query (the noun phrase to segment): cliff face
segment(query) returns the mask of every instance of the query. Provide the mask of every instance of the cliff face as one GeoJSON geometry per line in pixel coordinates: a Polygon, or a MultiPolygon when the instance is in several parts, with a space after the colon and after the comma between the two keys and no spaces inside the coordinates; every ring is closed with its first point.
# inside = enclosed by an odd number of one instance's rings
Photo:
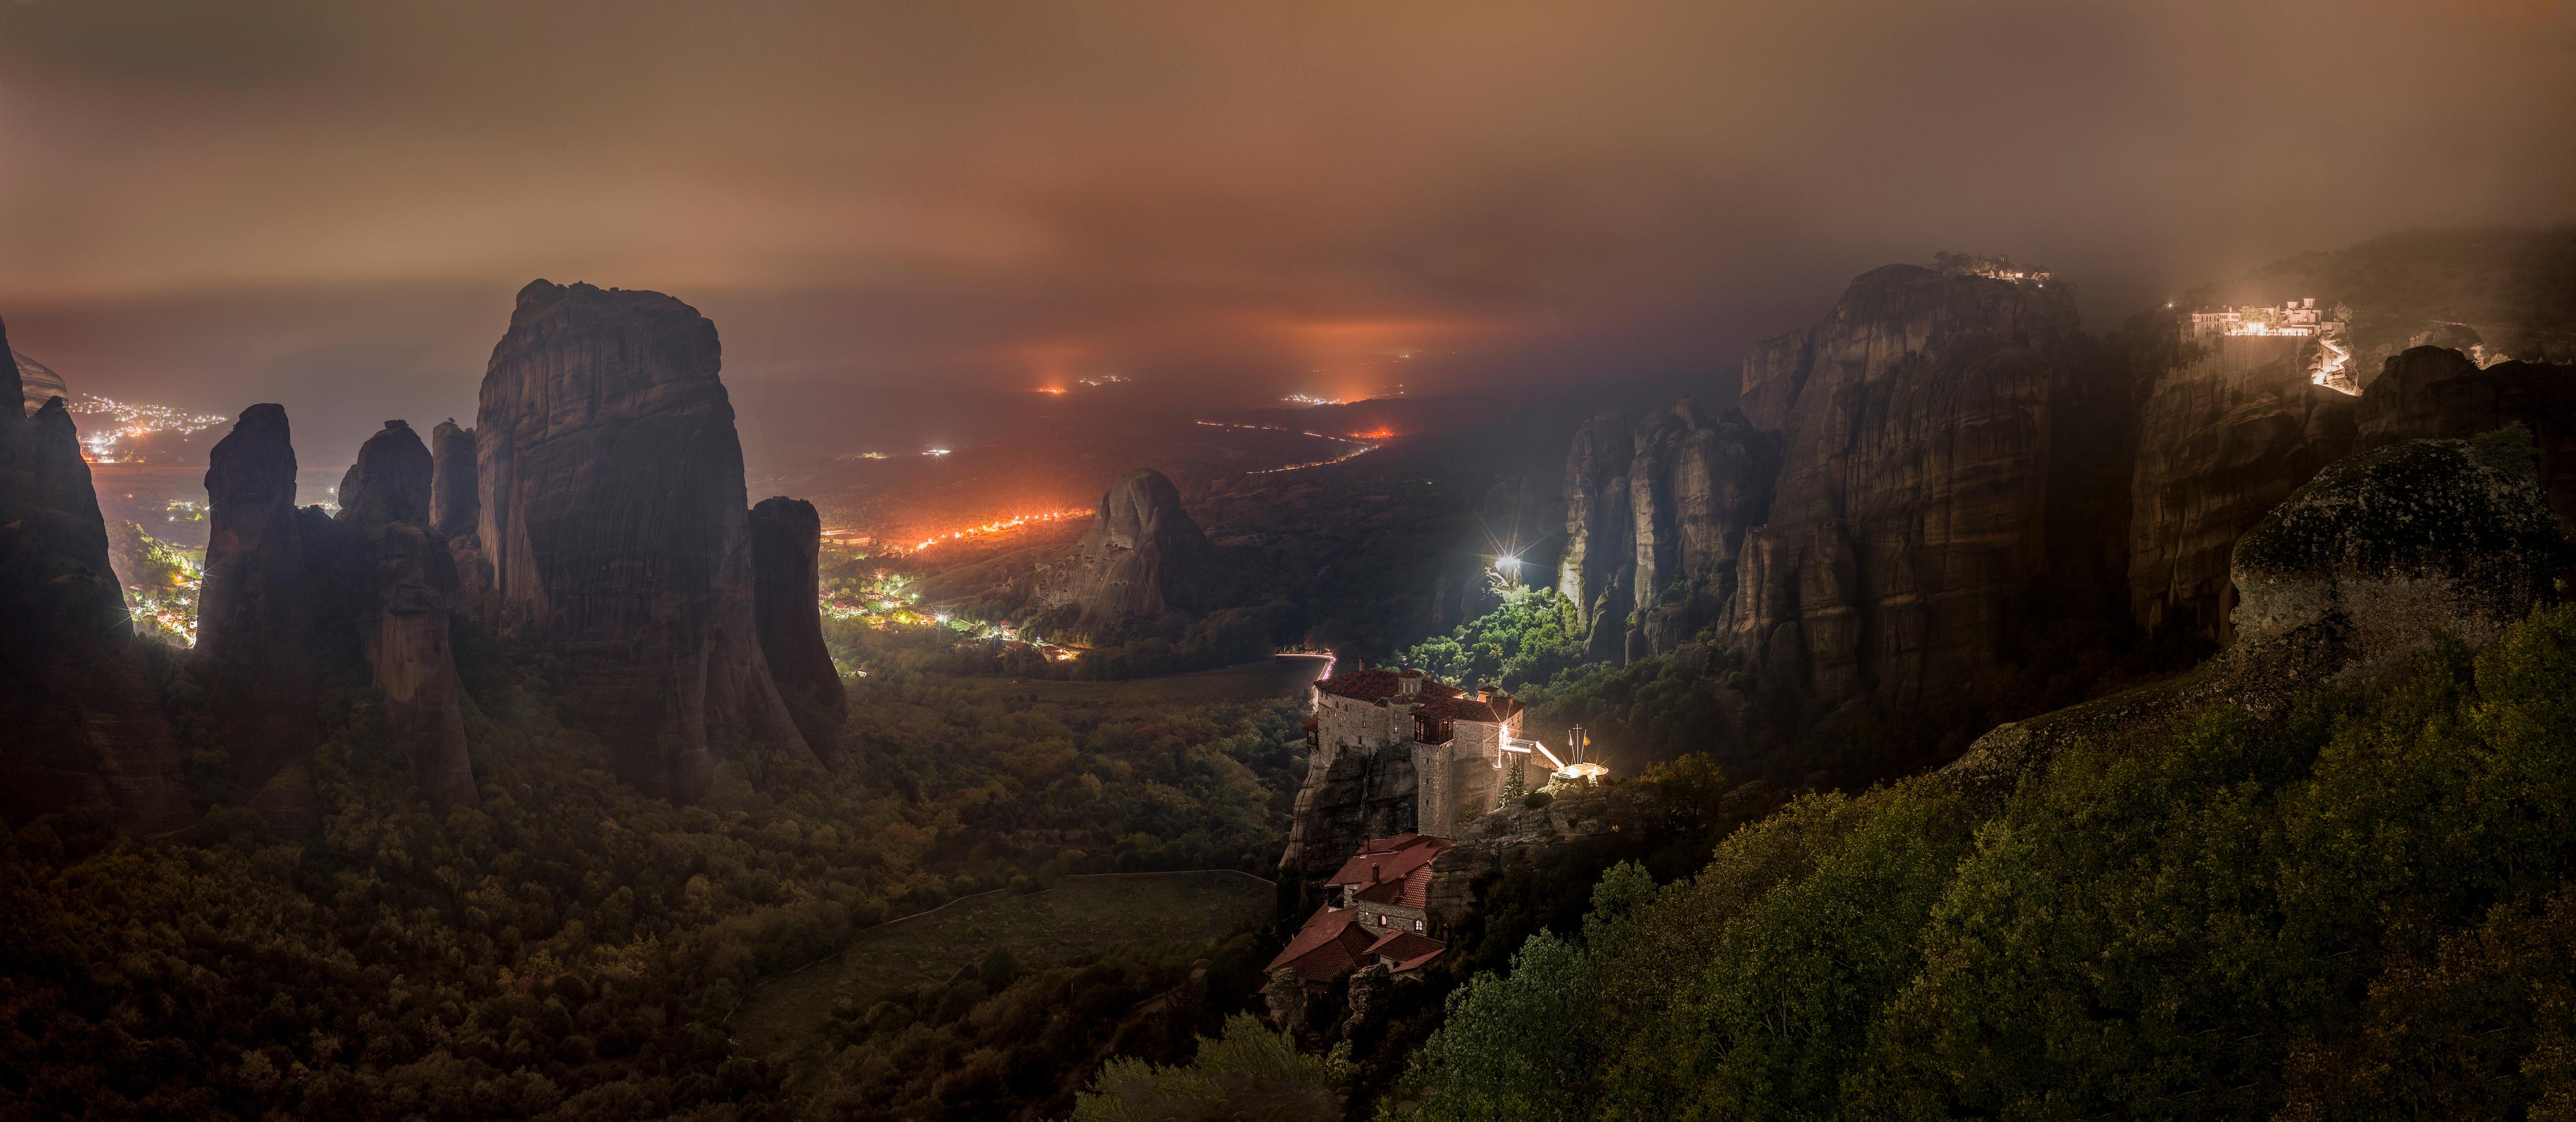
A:
{"type": "Polygon", "coordinates": [[[1901,708],[1953,691],[1994,662],[2011,635],[2022,590],[2044,570],[2045,502],[2053,457],[2051,404],[2063,384],[2085,375],[2076,313],[2067,290],[1893,265],[1862,276],[1801,344],[1774,343],[1760,359],[1799,365],[1762,373],[1762,410],[1781,415],[1783,450],[1776,500],[1749,553],[1726,630],[1739,649],[1765,658],[1820,699],[1839,702],[1872,691],[1901,708]]]}
{"type": "Polygon", "coordinates": [[[193,655],[206,679],[219,740],[230,755],[233,771],[274,826],[290,834],[309,827],[318,811],[309,774],[299,766],[322,740],[316,708],[324,638],[316,616],[328,592],[318,572],[323,543],[306,541],[313,533],[327,534],[328,519],[309,518],[295,506],[296,464],[287,415],[281,405],[259,404],[248,407],[210,453],[205,485],[208,493],[210,534],[198,612],[198,642],[193,655]]]}
{"type": "MultiPolygon", "coordinates": [[[[51,397],[30,417],[14,406],[25,395],[14,364],[2,363],[9,377],[0,394],[13,407],[0,413],[0,730],[0,818],[19,821],[44,813],[79,807],[103,808],[136,832],[159,835],[183,828],[195,817],[178,777],[179,756],[142,649],[133,634],[121,587],[110,570],[106,531],[71,419],[59,400],[51,397]]],[[[11,354],[0,328],[0,355],[11,354]]]]}
{"type": "Polygon", "coordinates": [[[2326,464],[2354,451],[2356,398],[2310,382],[2305,339],[2233,336],[2205,349],[2195,358],[2156,377],[2139,412],[2131,501],[2129,582],[2132,619],[2144,629],[2182,628],[2223,642],[2234,606],[2229,557],[2237,538],[2326,464]]]}
{"type": "Polygon", "coordinates": [[[218,718],[217,736],[256,809],[282,834],[302,835],[319,821],[310,757],[322,736],[315,703],[325,681],[371,684],[416,786],[437,813],[477,801],[462,719],[464,696],[450,650],[450,610],[457,583],[447,550],[428,526],[433,459],[407,422],[393,420],[366,442],[340,485],[337,517],[293,506],[296,462],[283,408],[265,403],[248,408],[212,453],[208,481],[212,529],[195,659],[209,685],[218,718]]]}
{"type": "Polygon", "coordinates": [[[1090,630],[1107,629],[1129,619],[1154,619],[1173,612],[1190,613],[1210,609],[1218,597],[1215,551],[1183,506],[1176,487],[1157,470],[1136,468],[1120,476],[1102,497],[1092,525],[1061,563],[1041,579],[1037,598],[1048,606],[1078,605],[1078,626],[1090,630]]]}
{"type": "Polygon", "coordinates": [[[1964,792],[1997,799],[2073,743],[2108,752],[2161,738],[2214,706],[2234,708],[2261,720],[2278,716],[2320,686],[2368,682],[2406,669],[2413,656],[2450,637],[2474,650],[2557,595],[2553,586],[2572,558],[2537,487],[2529,440],[2500,432],[2470,441],[2417,440],[2350,457],[2328,466],[2257,522],[2231,553],[2232,582],[2244,592],[2235,612],[2233,644],[2188,674],[1991,730],[1934,780],[1964,792]]]}
{"type": "Polygon", "coordinates": [[[2537,443],[2539,484],[2546,501],[2562,526],[2576,524],[2576,378],[2566,366],[2510,361],[2479,368],[2457,350],[2426,346],[2409,349],[2387,360],[2359,403],[2356,420],[2361,448],[2377,448],[2406,438],[2458,439],[2519,424],[2529,429],[2537,443]]]}
{"type": "Polygon", "coordinates": [[[1568,456],[1564,487],[1566,510],[1566,544],[1558,567],[1557,590],[1576,606],[1579,620],[1592,631],[1587,646],[1592,658],[1613,659],[1625,640],[1620,634],[1633,603],[1624,592],[1633,585],[1635,538],[1628,473],[1634,443],[1626,417],[1603,413],[1578,430],[1568,456]]]}
{"type": "Polygon", "coordinates": [[[822,637],[819,604],[819,572],[820,518],[812,503],[780,496],[766,499],[751,510],[749,520],[754,581],[755,616],[760,642],[772,676],[809,743],[819,747],[837,742],[839,723],[847,715],[844,685],[822,637]]]}
{"type": "Polygon", "coordinates": [[[535,282],[521,290],[508,332],[496,347],[482,386],[477,427],[480,558],[490,567],[498,626],[545,642],[563,665],[573,717],[604,737],[619,776],[653,794],[692,801],[709,786],[718,747],[751,740],[807,751],[769,674],[756,631],[743,461],[729,398],[718,377],[720,349],[714,325],[687,305],[663,294],[535,282]]]}
{"type": "Polygon", "coordinates": [[[475,534],[480,518],[475,431],[458,427],[452,418],[434,427],[430,448],[433,463],[429,513],[430,531],[444,538],[461,538],[475,534]]]}
{"type": "Polygon", "coordinates": [[[450,617],[458,582],[451,557],[430,524],[434,457],[404,421],[387,421],[385,428],[366,442],[341,486],[334,547],[343,556],[337,567],[343,587],[339,601],[351,607],[346,625],[355,628],[385,710],[389,732],[405,757],[415,784],[437,813],[479,801],[469,762],[462,712],[464,692],[451,656],[450,617]]]}
{"type": "MultiPolygon", "coordinates": [[[[2050,527],[2075,499],[2052,484],[2068,472],[2087,479],[2123,453],[2121,401],[2090,384],[2099,380],[2066,289],[1894,265],[1859,277],[1822,324],[1757,346],[1747,362],[1739,404],[1713,420],[1689,402],[1641,421],[1623,446],[1618,418],[1598,418],[1578,436],[1568,461],[1568,547],[1559,587],[1585,606],[1593,658],[1630,658],[1673,650],[1704,625],[1769,677],[1830,704],[1873,694],[1902,709],[1953,693],[2008,652],[2030,594],[2057,555],[2116,556],[2106,542],[2061,550],[2050,527]],[[1615,641],[1609,633],[1631,607],[1641,607],[1638,628],[1615,641]]],[[[2073,532],[2108,532],[2078,518],[2073,532]]]]}

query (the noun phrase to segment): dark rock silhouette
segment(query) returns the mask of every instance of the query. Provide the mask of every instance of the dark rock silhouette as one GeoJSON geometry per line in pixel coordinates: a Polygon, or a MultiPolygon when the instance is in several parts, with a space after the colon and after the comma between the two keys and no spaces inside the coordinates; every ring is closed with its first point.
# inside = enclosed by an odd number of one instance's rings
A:
{"type": "Polygon", "coordinates": [[[293,506],[296,463],[284,409],[265,403],[248,408],[212,454],[208,476],[212,528],[196,658],[218,713],[217,735],[255,809],[289,837],[309,832],[319,819],[310,755],[322,736],[315,703],[326,681],[372,684],[417,789],[439,813],[476,801],[462,718],[463,693],[450,651],[449,612],[456,586],[452,561],[428,526],[433,458],[408,423],[394,419],[366,442],[340,484],[338,515],[293,506]]]}
{"type": "Polygon", "coordinates": [[[741,450],[728,397],[718,377],[721,354],[715,326],[689,306],[664,294],[534,282],[524,288],[483,381],[477,425],[480,560],[492,574],[495,625],[551,647],[565,675],[572,717],[601,735],[619,776],[656,795],[691,801],[708,789],[719,749],[754,739],[802,753],[808,751],[771,679],[757,637],[741,450]]]}
{"type": "Polygon", "coordinates": [[[322,738],[317,706],[321,667],[328,654],[320,618],[332,591],[323,575],[329,554],[330,522],[317,511],[300,511],[295,504],[297,464],[287,415],[281,405],[263,402],[246,408],[210,453],[205,483],[209,498],[210,536],[199,603],[196,662],[206,683],[219,741],[231,757],[232,771],[274,828],[291,835],[311,829],[319,813],[307,762],[322,738]]]}
{"type": "Polygon", "coordinates": [[[451,539],[471,535],[476,532],[480,511],[477,479],[475,431],[458,427],[452,418],[434,427],[431,443],[433,470],[429,516],[431,532],[451,539]]]}
{"type": "MultiPolygon", "coordinates": [[[[14,363],[9,366],[4,398],[13,406],[0,414],[0,730],[0,819],[18,820],[72,808],[100,808],[137,833],[162,834],[183,829],[195,816],[178,777],[179,755],[119,584],[110,569],[106,531],[74,425],[59,398],[50,396],[30,417],[15,406],[26,395],[14,363]]],[[[0,357],[12,354],[0,327],[0,357]]]]}
{"type": "Polygon", "coordinates": [[[333,547],[343,556],[336,568],[349,619],[334,622],[355,629],[385,711],[388,729],[407,762],[415,785],[438,813],[478,801],[468,755],[462,710],[464,694],[451,651],[450,616],[458,583],[451,556],[429,524],[434,458],[407,424],[395,419],[367,441],[341,484],[333,547]]]}
{"type": "Polygon", "coordinates": [[[821,521],[812,503],[780,496],[765,499],[751,510],[749,518],[756,618],[761,646],[772,675],[810,746],[836,743],[840,721],[846,714],[845,687],[822,637],[819,604],[819,554],[821,521]]]}
{"type": "Polygon", "coordinates": [[[1092,525],[1062,562],[1040,580],[1039,599],[1048,606],[1078,605],[1078,627],[1098,631],[1132,619],[1153,620],[1168,614],[1202,612],[1214,606],[1220,595],[1214,548],[1182,505],[1178,491],[1168,478],[1153,469],[1134,469],[1120,476],[1102,497],[1092,525]]]}

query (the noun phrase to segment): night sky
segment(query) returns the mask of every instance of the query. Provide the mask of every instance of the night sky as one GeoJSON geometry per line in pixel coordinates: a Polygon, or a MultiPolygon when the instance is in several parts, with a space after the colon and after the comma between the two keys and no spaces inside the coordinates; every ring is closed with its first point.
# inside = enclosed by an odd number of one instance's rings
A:
{"type": "Polygon", "coordinates": [[[1115,372],[1206,402],[1643,376],[1730,379],[1746,342],[1812,321],[1853,273],[1945,249],[2006,253],[2073,279],[2096,328],[2191,284],[2401,228],[2576,218],[2576,15],[2562,2],[1599,3],[744,4],[18,0],[0,4],[0,308],[15,342],[86,389],[229,413],[256,399],[286,402],[315,458],[342,457],[383,417],[464,417],[515,288],[534,277],[671,291],[716,318],[738,395],[776,409],[803,383],[1030,388],[1115,372]]]}

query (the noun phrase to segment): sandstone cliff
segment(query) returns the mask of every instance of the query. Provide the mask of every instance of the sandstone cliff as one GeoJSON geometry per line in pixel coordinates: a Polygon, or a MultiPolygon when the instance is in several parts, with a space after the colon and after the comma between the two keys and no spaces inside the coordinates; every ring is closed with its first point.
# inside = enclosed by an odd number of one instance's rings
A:
{"type": "Polygon", "coordinates": [[[1764,677],[1831,706],[1873,696],[1901,710],[1949,697],[2008,657],[2051,567],[2083,568],[2089,582],[2118,563],[2117,522],[2083,508],[2106,505],[2066,483],[2116,475],[2125,449],[2125,396],[2090,351],[2065,288],[1893,265],[1859,277],[1818,326],[1760,344],[1747,360],[1739,403],[1713,419],[1689,401],[1630,426],[1617,417],[1598,418],[1576,437],[1567,468],[1568,541],[1558,587],[1583,607],[1591,657],[1613,661],[1674,650],[1705,627],[1764,677]]]}
{"type": "MultiPolygon", "coordinates": [[[[0,414],[0,730],[0,819],[19,821],[44,813],[81,807],[103,809],[137,833],[162,834],[183,828],[195,817],[179,778],[179,753],[109,560],[106,530],[72,421],[58,398],[50,397],[30,417],[15,407],[25,394],[14,365],[0,396],[13,406],[0,414]]],[[[12,354],[0,327],[0,355],[12,354]]]]}
{"type": "Polygon", "coordinates": [[[691,307],[664,294],[534,282],[523,289],[482,384],[477,426],[480,558],[491,569],[497,626],[546,644],[564,669],[571,715],[603,738],[619,776],[656,795],[691,801],[708,789],[718,751],[749,740],[807,753],[767,669],[754,620],[747,501],[733,408],[718,376],[721,354],[715,326],[691,307]]]}
{"type": "Polygon", "coordinates": [[[837,743],[840,722],[846,715],[845,687],[822,637],[819,598],[820,517],[811,502],[780,496],[764,499],[749,515],[756,620],[761,646],[773,677],[810,745],[820,748],[837,743]]]}
{"type": "Polygon", "coordinates": [[[2204,346],[2184,363],[2155,377],[2139,413],[2131,501],[2129,584],[2132,618],[2143,629],[2179,628],[2224,642],[2234,604],[2229,577],[2230,554],[2238,537],[2323,466],[2355,450],[2355,398],[2310,381],[2305,339],[2237,336],[2204,346]]]}
{"type": "Polygon", "coordinates": [[[2108,751],[2170,734],[2181,723],[2213,706],[2233,707],[2260,719],[2278,715],[2321,684],[2366,683],[2404,672],[2412,657],[2449,638],[2476,649],[2539,605],[2558,598],[2553,585],[2576,552],[2561,536],[2537,486],[2533,446],[2520,432],[2500,432],[2471,441],[2417,440],[2337,461],[2267,514],[2231,552],[2232,581],[2243,592],[2234,614],[2235,642],[2192,673],[1992,730],[1940,774],[1940,781],[1983,797],[2001,798],[2024,776],[2075,742],[2108,751]]]}
{"type": "Polygon", "coordinates": [[[429,513],[430,531],[444,538],[462,538],[476,533],[480,512],[476,473],[477,469],[475,431],[457,426],[451,418],[434,427],[431,443],[433,466],[429,513]]]}
{"type": "Polygon", "coordinates": [[[464,692],[451,653],[450,617],[458,582],[450,555],[430,525],[433,455],[406,423],[396,419],[368,440],[341,484],[334,546],[341,592],[334,600],[349,605],[349,619],[333,623],[355,628],[395,744],[404,755],[415,785],[437,813],[479,800],[469,762],[463,718],[464,692]]]}
{"type": "Polygon", "coordinates": [[[252,804],[281,834],[301,835],[316,826],[319,810],[311,772],[312,752],[323,738],[316,703],[326,683],[371,685],[417,789],[438,813],[477,800],[463,725],[464,696],[450,649],[450,610],[457,583],[448,552],[428,526],[433,470],[432,454],[406,422],[394,419],[367,441],[340,484],[337,517],[293,505],[296,462],[284,409],[267,403],[248,408],[212,453],[207,479],[212,535],[200,605],[199,645],[194,655],[218,716],[216,734],[252,804]]]}
{"type": "Polygon", "coordinates": [[[284,407],[266,403],[249,406],[211,452],[204,484],[208,493],[210,534],[198,612],[198,642],[193,655],[207,686],[218,741],[230,757],[232,770],[272,826],[291,835],[311,828],[319,813],[307,762],[323,737],[316,708],[326,634],[317,617],[330,593],[320,572],[328,547],[315,538],[329,535],[329,519],[295,507],[296,461],[284,407]]]}
{"type": "Polygon", "coordinates": [[[1214,548],[1183,507],[1176,487],[1157,470],[1140,468],[1126,472],[1103,494],[1091,526],[1069,553],[1040,578],[1037,597],[1044,606],[1077,606],[1077,627],[1098,633],[1129,620],[1155,620],[1171,613],[1199,613],[1215,606],[1222,593],[1214,548]]]}
{"type": "Polygon", "coordinates": [[[2360,447],[2373,448],[2409,438],[2459,439],[2519,424],[2530,430],[2537,443],[2539,480],[2542,493],[2562,526],[2576,525],[2576,372],[2566,366],[2510,361],[2479,368],[2457,350],[2426,346],[2412,348],[2388,359],[2360,402],[2357,415],[2360,447]]]}
{"type": "Polygon", "coordinates": [[[1778,416],[1783,445],[1780,474],[1768,519],[1748,543],[1725,633],[1739,650],[1828,703],[1873,693],[1902,709],[1954,692],[1997,661],[2015,629],[2023,590],[2045,570],[2048,482],[2057,459],[2093,449],[2052,447],[2054,400],[2090,373],[2068,290],[1892,265],[1859,277],[1829,316],[1796,344],[1773,343],[1746,367],[1749,420],[1778,416]]]}

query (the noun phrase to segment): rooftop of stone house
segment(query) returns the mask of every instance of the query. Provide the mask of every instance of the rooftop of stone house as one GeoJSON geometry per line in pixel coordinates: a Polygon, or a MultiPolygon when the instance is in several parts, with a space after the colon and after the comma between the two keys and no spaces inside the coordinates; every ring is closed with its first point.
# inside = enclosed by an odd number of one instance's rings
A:
{"type": "Polygon", "coordinates": [[[1379,667],[1346,671],[1318,681],[1315,685],[1320,692],[1363,702],[1406,698],[1404,686],[1408,680],[1418,683],[1409,701],[1421,712],[1451,720],[1502,721],[1526,707],[1504,694],[1489,693],[1485,700],[1414,670],[1398,670],[1379,667]]]}
{"type": "Polygon", "coordinates": [[[1429,867],[1456,843],[1448,839],[1408,832],[1389,837],[1369,839],[1325,884],[1336,887],[1346,885],[1369,887],[1405,882],[1418,870],[1427,884],[1429,867]]]}
{"type": "Polygon", "coordinates": [[[1317,909],[1291,941],[1269,964],[1267,971],[1275,971],[1284,966],[1293,967],[1310,986],[1328,983],[1359,964],[1370,945],[1376,942],[1376,934],[1355,924],[1357,909],[1335,909],[1327,907],[1317,909]]]}

